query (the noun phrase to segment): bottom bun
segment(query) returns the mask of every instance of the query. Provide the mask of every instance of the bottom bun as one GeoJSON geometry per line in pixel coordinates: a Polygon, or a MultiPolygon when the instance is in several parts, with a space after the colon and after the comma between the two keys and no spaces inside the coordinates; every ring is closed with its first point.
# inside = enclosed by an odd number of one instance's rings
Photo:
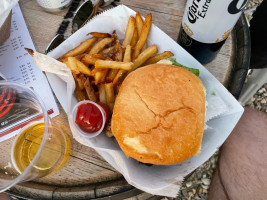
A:
{"type": "Polygon", "coordinates": [[[197,154],[200,150],[204,128],[205,112],[205,89],[200,79],[192,73],[182,68],[171,65],[161,64],[153,64],[138,69],[129,74],[123,82],[115,102],[111,125],[112,132],[126,156],[131,157],[143,163],[163,165],[177,164],[184,161],[190,157],[197,154]]]}

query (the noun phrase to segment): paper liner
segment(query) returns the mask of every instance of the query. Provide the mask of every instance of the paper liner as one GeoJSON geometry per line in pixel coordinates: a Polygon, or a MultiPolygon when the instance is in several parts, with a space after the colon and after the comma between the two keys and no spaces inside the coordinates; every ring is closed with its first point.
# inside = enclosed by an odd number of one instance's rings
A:
{"type": "MultiPolygon", "coordinates": [[[[221,146],[232,130],[243,113],[243,109],[235,99],[214,76],[174,41],[157,27],[152,25],[148,41],[148,45],[157,44],[160,53],[167,50],[172,51],[177,61],[186,66],[197,68],[200,70],[200,78],[206,88],[208,107],[206,119],[210,119],[207,123],[209,128],[205,130],[203,138],[201,152],[196,156],[190,158],[184,162],[176,165],[164,166],[155,165],[151,166],[146,166],[131,158],[127,158],[119,147],[115,139],[106,137],[104,133],[92,139],[85,139],[74,129],[72,122],[70,125],[74,138],[82,144],[93,148],[112,166],[124,176],[128,183],[146,192],[156,195],[175,197],[178,193],[184,177],[206,161],[221,146]]],[[[117,31],[119,39],[123,39],[129,15],[135,15],[134,11],[122,5],[107,11],[94,18],[81,29],[76,32],[48,55],[52,57],[57,58],[78,45],[83,41],[88,38],[87,33],[96,31],[112,33],[113,29],[117,31]]],[[[71,122],[71,111],[73,107],[77,102],[73,94],[74,86],[74,81],[69,70],[61,63],[55,60],[53,64],[51,58],[41,54],[35,53],[34,58],[37,66],[41,66],[42,70],[49,72],[47,75],[52,88],[63,107],[68,114],[69,122],[71,122]],[[44,59],[50,59],[48,63],[44,59]]]]}

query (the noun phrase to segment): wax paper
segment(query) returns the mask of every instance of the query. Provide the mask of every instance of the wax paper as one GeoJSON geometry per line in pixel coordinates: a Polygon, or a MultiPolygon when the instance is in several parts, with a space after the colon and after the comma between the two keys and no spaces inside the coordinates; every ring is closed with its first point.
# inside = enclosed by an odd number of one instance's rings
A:
{"type": "MultiPolygon", "coordinates": [[[[223,143],[229,135],[243,113],[243,108],[221,83],[204,67],[188,53],[167,35],[156,26],[152,25],[148,40],[148,45],[157,44],[159,52],[169,50],[174,53],[174,57],[180,63],[186,66],[197,68],[200,70],[200,78],[206,88],[207,100],[208,105],[206,115],[207,128],[204,133],[201,150],[199,154],[190,158],[184,162],[176,165],[164,166],[157,165],[149,166],[144,165],[131,158],[127,158],[122,151],[114,138],[108,138],[103,133],[92,139],[83,138],[73,127],[71,112],[73,107],[77,102],[73,94],[74,86],[74,82],[70,72],[63,64],[43,54],[35,53],[34,58],[37,66],[41,66],[42,70],[47,72],[47,76],[53,90],[68,115],[70,124],[74,138],[82,144],[93,148],[112,166],[124,176],[128,183],[146,192],[156,195],[174,197],[178,194],[183,178],[211,157],[223,143]],[[51,59],[46,64],[45,59],[51,59]]],[[[122,5],[109,10],[97,16],[90,21],[82,28],[72,35],[58,47],[48,54],[50,57],[57,58],[78,45],[83,41],[91,36],[86,34],[94,31],[112,33],[113,29],[117,31],[119,39],[123,39],[129,15],[135,15],[134,11],[122,5]]]]}

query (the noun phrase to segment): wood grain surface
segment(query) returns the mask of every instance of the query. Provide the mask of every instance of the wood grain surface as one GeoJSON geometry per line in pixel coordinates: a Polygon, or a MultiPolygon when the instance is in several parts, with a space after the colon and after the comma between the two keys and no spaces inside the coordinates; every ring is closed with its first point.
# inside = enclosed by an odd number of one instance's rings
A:
{"type": "MultiPolygon", "coordinates": [[[[35,197],[52,198],[63,198],[67,199],[69,193],[76,194],[77,199],[84,197],[89,198],[94,198],[116,193],[122,193],[134,187],[127,185],[121,174],[113,168],[100,156],[91,148],[81,145],[72,138],[71,132],[67,123],[67,116],[62,108],[59,104],[61,114],[54,119],[71,138],[72,146],[72,151],[70,159],[63,169],[52,175],[30,182],[13,187],[10,192],[17,194],[22,193],[31,198],[35,197]]],[[[152,22],[161,29],[173,39],[176,40],[179,32],[180,27],[186,0],[155,0],[151,1],[137,0],[122,0],[117,4],[123,4],[140,13],[144,16],[151,12],[153,17],[152,22]]],[[[45,49],[51,40],[55,35],[67,11],[67,9],[57,13],[50,13],[46,12],[39,7],[35,0],[21,0],[20,4],[23,14],[37,51],[44,53],[45,49]]],[[[232,67],[232,53],[233,49],[232,44],[232,37],[230,36],[222,48],[216,59],[205,66],[216,78],[224,84],[227,84],[227,78],[232,67]]],[[[68,28],[66,35],[70,35],[70,28],[68,28]]]]}

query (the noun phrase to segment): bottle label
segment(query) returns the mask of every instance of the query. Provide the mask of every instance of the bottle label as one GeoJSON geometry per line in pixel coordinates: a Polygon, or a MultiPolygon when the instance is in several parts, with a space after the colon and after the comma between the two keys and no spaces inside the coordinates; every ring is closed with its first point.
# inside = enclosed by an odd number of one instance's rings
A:
{"type": "Polygon", "coordinates": [[[249,0],[188,0],[186,5],[184,14],[182,22],[182,26],[185,32],[192,38],[200,42],[207,43],[216,43],[225,40],[229,35],[232,29],[241,15],[241,12],[244,8],[248,1],[249,0]]]}

